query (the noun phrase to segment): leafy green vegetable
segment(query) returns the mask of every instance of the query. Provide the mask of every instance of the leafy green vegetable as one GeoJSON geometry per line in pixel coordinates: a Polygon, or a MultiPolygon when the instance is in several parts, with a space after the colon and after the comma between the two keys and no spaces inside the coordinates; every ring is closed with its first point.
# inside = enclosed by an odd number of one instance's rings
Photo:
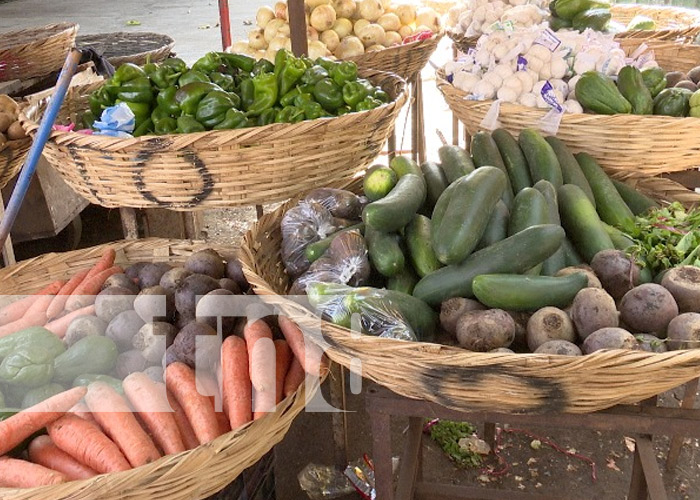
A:
{"type": "Polygon", "coordinates": [[[681,265],[689,265],[700,266],[700,209],[693,209],[686,211],[682,205],[676,202],[668,206],[653,210],[642,216],[636,217],[635,221],[624,228],[625,232],[635,240],[636,244],[628,249],[631,254],[646,263],[652,272],[656,274],[667,269],[681,265]]]}
{"type": "Polygon", "coordinates": [[[468,437],[472,435],[476,432],[476,428],[469,423],[441,420],[430,427],[430,436],[450,458],[457,465],[461,467],[475,467],[480,465],[482,460],[480,454],[462,449],[459,445],[460,439],[468,437]]]}

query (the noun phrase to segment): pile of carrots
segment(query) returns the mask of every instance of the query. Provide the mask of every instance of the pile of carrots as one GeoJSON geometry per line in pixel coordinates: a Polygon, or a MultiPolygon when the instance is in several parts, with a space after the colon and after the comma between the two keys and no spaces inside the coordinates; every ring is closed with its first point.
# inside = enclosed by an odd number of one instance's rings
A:
{"type": "Polygon", "coordinates": [[[81,315],[90,315],[94,313],[94,305],[95,298],[104,283],[111,275],[123,272],[122,268],[114,265],[116,254],[113,249],[107,248],[99,260],[92,268],[78,272],[68,281],[58,280],[51,283],[35,294],[14,302],[0,310],[0,337],[7,335],[32,326],[42,326],[51,331],[62,338],[72,320],[81,315]]]}

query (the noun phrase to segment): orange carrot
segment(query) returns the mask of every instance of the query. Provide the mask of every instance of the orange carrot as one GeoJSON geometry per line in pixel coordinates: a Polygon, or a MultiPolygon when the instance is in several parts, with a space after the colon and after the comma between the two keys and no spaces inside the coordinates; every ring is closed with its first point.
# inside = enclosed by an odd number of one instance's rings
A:
{"type": "Polygon", "coordinates": [[[208,398],[197,391],[194,371],[188,366],[181,362],[174,362],[166,367],[166,385],[183,409],[201,445],[219,437],[219,425],[213,408],[208,398]]]}
{"type": "Polygon", "coordinates": [[[101,287],[108,277],[114,274],[123,272],[120,266],[114,266],[97,273],[92,276],[86,276],[85,280],[74,290],[72,294],[67,300],[65,306],[65,310],[69,311],[73,311],[91,304],[95,302],[95,297],[100,291],[101,287]]]}
{"type": "Polygon", "coordinates": [[[23,460],[6,457],[0,457],[0,487],[27,488],[49,485],[53,485],[63,483],[67,481],[67,477],[59,472],[46,467],[23,460]]]}
{"type": "Polygon", "coordinates": [[[28,455],[30,460],[35,463],[62,473],[69,480],[87,479],[96,476],[97,472],[83,464],[56,446],[48,435],[41,435],[32,440],[28,448],[28,455]]]}
{"type": "Polygon", "coordinates": [[[199,441],[181,405],[177,401],[170,391],[167,392],[168,401],[173,410],[173,415],[177,424],[178,428],[184,444],[187,450],[195,448],[199,445],[199,441]]]}
{"type": "Polygon", "coordinates": [[[293,358],[288,372],[285,378],[284,385],[284,396],[285,398],[296,392],[300,385],[304,382],[306,373],[301,365],[296,358],[293,358]]]}
{"type": "Polygon", "coordinates": [[[21,319],[29,308],[40,296],[53,294],[57,292],[56,286],[58,282],[52,282],[35,294],[23,298],[5,306],[0,312],[0,326],[2,326],[15,321],[21,319]]]}
{"type": "Polygon", "coordinates": [[[306,342],[301,329],[295,323],[285,316],[278,316],[278,323],[283,334],[295,356],[298,361],[307,373],[314,373],[318,370],[322,360],[323,354],[320,348],[311,342],[306,342]]]}
{"type": "Polygon", "coordinates": [[[58,292],[47,309],[46,314],[47,319],[53,319],[57,317],[62,313],[68,298],[72,293],[80,284],[85,278],[89,272],[88,268],[77,273],[69,280],[66,283],[58,292]]]}
{"type": "Polygon", "coordinates": [[[186,450],[173,413],[168,403],[165,384],[155,382],[142,372],[135,372],[124,378],[123,387],[127,398],[143,421],[156,442],[165,454],[172,454],[181,452],[186,450]]]}
{"type": "Polygon", "coordinates": [[[245,341],[239,337],[229,336],[223,342],[221,356],[221,373],[224,410],[228,416],[231,428],[234,430],[252,420],[252,389],[249,372],[247,347],[245,341]]]}
{"type": "Polygon", "coordinates": [[[103,433],[96,424],[72,414],[67,414],[47,426],[48,433],[55,445],[81,463],[100,473],[106,473],[119,471],[130,470],[131,466],[120,450],[118,446],[103,433]]]}
{"type": "Polygon", "coordinates": [[[275,385],[276,373],[273,365],[276,358],[275,348],[272,338],[272,333],[268,325],[261,319],[245,324],[244,332],[248,353],[250,378],[253,391],[253,418],[257,419],[274,410],[276,395],[275,385]]]}
{"type": "Polygon", "coordinates": [[[71,322],[77,317],[87,315],[93,315],[95,311],[95,305],[91,305],[78,309],[48,323],[43,326],[61,338],[64,337],[71,322]]]}
{"type": "Polygon", "coordinates": [[[52,422],[58,419],[79,401],[86,394],[86,387],[76,387],[55,395],[0,422],[0,455],[9,451],[35,432],[42,429],[52,422]]]}
{"type": "Polygon", "coordinates": [[[87,420],[97,425],[97,422],[87,406],[83,401],[80,401],[67,411],[85,420],[87,420]]]}
{"type": "Polygon", "coordinates": [[[86,278],[89,279],[101,272],[114,266],[114,262],[116,257],[116,253],[115,250],[108,246],[103,252],[99,260],[88,271],[86,278]]]}
{"type": "Polygon", "coordinates": [[[275,340],[274,342],[276,353],[275,372],[276,370],[276,383],[275,387],[276,393],[276,403],[281,402],[284,397],[284,384],[293,356],[292,352],[286,340],[275,340]]]}
{"type": "Polygon", "coordinates": [[[102,429],[118,446],[133,468],[158,460],[161,456],[150,437],[139,424],[125,399],[106,383],[100,382],[94,382],[89,385],[85,398],[85,402],[102,429]]]}
{"type": "Polygon", "coordinates": [[[52,293],[40,296],[26,311],[23,317],[37,322],[37,324],[42,325],[46,322],[47,319],[46,312],[56,294],[65,283],[65,280],[58,280],[53,283],[55,291],[52,290],[52,293]]]}
{"type": "Polygon", "coordinates": [[[231,430],[229,419],[223,409],[220,386],[216,379],[208,373],[202,370],[196,372],[196,379],[197,387],[202,389],[203,393],[209,398],[211,406],[214,410],[219,426],[219,435],[223,435],[231,430]]]}
{"type": "Polygon", "coordinates": [[[7,324],[0,327],[0,337],[3,337],[24,329],[34,326],[41,326],[43,323],[36,324],[38,323],[26,317],[22,317],[22,318],[7,324]]]}

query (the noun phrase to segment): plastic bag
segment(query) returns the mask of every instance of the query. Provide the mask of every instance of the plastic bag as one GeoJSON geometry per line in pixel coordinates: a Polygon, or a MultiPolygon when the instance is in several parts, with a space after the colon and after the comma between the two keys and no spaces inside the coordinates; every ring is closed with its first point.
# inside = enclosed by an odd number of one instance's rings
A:
{"type": "Polygon", "coordinates": [[[125,138],[130,138],[135,126],[135,116],[131,109],[124,103],[120,103],[114,106],[106,108],[102,113],[100,120],[94,122],[93,127],[98,130],[97,134],[125,138]]]}
{"type": "Polygon", "coordinates": [[[289,210],[284,216],[281,223],[282,240],[282,260],[289,275],[295,278],[304,273],[311,264],[305,255],[305,249],[308,244],[318,241],[337,231],[337,227],[330,211],[319,203],[303,201],[295,207],[289,210]]]}
{"type": "Polygon", "coordinates": [[[313,203],[317,203],[329,210],[334,217],[345,219],[359,219],[364,205],[362,199],[350,191],[332,188],[317,188],[307,194],[305,201],[313,203]]]}
{"type": "Polygon", "coordinates": [[[355,489],[347,477],[335,467],[309,463],[305,468],[300,471],[297,477],[300,487],[308,495],[311,500],[324,500],[336,498],[353,493],[355,489]]]}

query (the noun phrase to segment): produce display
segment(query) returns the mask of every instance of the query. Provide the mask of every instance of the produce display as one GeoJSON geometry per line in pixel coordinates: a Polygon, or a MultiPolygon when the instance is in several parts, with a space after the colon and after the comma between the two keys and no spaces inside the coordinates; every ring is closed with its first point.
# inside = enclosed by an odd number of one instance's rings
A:
{"type": "Polygon", "coordinates": [[[445,145],[438,150],[440,163],[427,162],[420,166],[405,157],[395,157],[388,166],[376,165],[368,170],[363,181],[363,196],[337,189],[315,189],[285,214],[281,222],[283,264],[294,281],[291,293],[306,293],[311,306],[326,320],[350,328],[354,314],[359,314],[359,328],[368,335],[423,342],[436,339],[475,351],[512,350],[519,352],[580,355],[607,348],[659,350],[700,347],[700,242],[698,238],[700,210],[685,211],[679,204],[664,207],[629,186],[610,179],[588,153],[574,154],[557,137],[545,137],[533,129],[524,129],[517,138],[501,128],[492,133],[480,132],[472,136],[471,155],[457,146],[445,145]]]}
{"type": "Polygon", "coordinates": [[[367,80],[358,77],[358,68],[354,62],[338,62],[323,58],[294,57],[287,49],[280,49],[275,54],[274,64],[265,59],[257,60],[243,54],[211,52],[199,59],[189,69],[181,59],[172,58],[158,64],[150,63],[142,67],[130,63],[122,64],[105,84],[90,95],[90,110],[82,118],[88,128],[104,129],[103,122],[110,122],[102,113],[120,103],[125,103],[134,115],[133,136],[202,132],[208,130],[238,129],[275,123],[291,123],[373,109],[389,101],[387,93],[367,80]]]}
{"type": "Polygon", "coordinates": [[[555,0],[549,3],[551,15],[548,23],[553,30],[571,29],[582,31],[589,28],[598,31],[616,33],[625,31],[646,30],[652,30],[656,28],[655,21],[648,17],[640,15],[634,17],[626,26],[612,20],[609,0],[555,0]]]}
{"type": "MultiPolygon", "coordinates": [[[[419,6],[413,2],[385,0],[305,0],[306,20],[309,56],[313,58],[331,56],[343,59],[361,55],[365,53],[418,40],[425,36],[429,37],[441,29],[440,16],[431,7],[419,6]]],[[[232,51],[246,54],[258,59],[263,58],[273,61],[277,50],[284,48],[291,50],[290,29],[286,2],[279,1],[273,7],[265,6],[258,9],[256,16],[256,27],[249,32],[248,40],[235,42],[231,47],[232,51]]]]}
{"type": "Polygon", "coordinates": [[[26,134],[19,122],[19,108],[17,104],[13,99],[6,95],[0,95],[0,151],[10,141],[17,141],[25,138],[26,134]]]}
{"type": "Polygon", "coordinates": [[[446,25],[454,31],[467,37],[474,37],[500,30],[539,25],[547,20],[549,13],[546,9],[546,2],[542,1],[516,0],[497,1],[481,0],[467,0],[450,8],[446,20],[446,25]]]}
{"type": "Polygon", "coordinates": [[[92,268],[80,271],[66,281],[56,281],[35,294],[13,302],[0,310],[0,487],[32,487],[59,483],[137,467],[167,455],[193,449],[270,412],[286,397],[294,393],[303,382],[314,350],[304,343],[302,331],[286,317],[273,321],[220,317],[224,344],[218,342],[216,317],[198,315],[220,297],[243,294],[249,288],[236,258],[225,260],[211,248],[195,252],[181,266],[159,263],[137,262],[124,269],[115,264],[115,251],[109,248],[92,268]]]}

